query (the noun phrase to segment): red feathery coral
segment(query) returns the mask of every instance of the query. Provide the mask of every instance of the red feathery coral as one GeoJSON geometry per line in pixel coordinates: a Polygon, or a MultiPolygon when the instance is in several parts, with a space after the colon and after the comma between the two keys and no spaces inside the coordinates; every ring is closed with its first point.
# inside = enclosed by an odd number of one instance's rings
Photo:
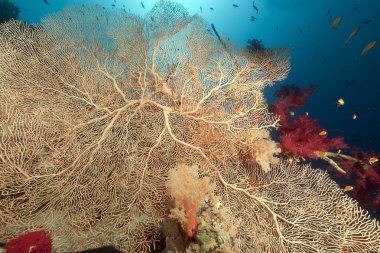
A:
{"type": "Polygon", "coordinates": [[[52,253],[52,241],[49,235],[42,230],[36,231],[25,234],[18,237],[9,241],[4,247],[7,253],[52,253]]]}
{"type": "Polygon", "coordinates": [[[298,116],[298,119],[291,119],[289,113],[291,109],[297,109],[301,107],[306,103],[307,99],[315,90],[315,86],[312,86],[306,89],[298,87],[294,86],[283,86],[280,91],[276,91],[275,95],[279,98],[275,105],[272,106],[272,111],[280,117],[280,123],[281,125],[279,129],[280,137],[280,145],[282,152],[289,152],[302,157],[315,159],[319,157],[315,152],[326,152],[331,149],[348,148],[342,137],[330,138],[326,135],[322,135],[320,134],[323,129],[317,125],[317,119],[312,120],[308,115],[302,115],[298,116]]]}
{"type": "MultiPolygon", "coordinates": [[[[365,169],[361,163],[342,159],[337,160],[338,165],[344,169],[347,173],[346,174],[336,173],[333,170],[333,175],[340,178],[343,178],[344,183],[352,185],[354,187],[352,193],[353,197],[359,201],[363,206],[379,212],[380,210],[380,163],[376,163],[371,166],[373,168],[365,169]]],[[[380,157],[380,154],[377,154],[373,151],[365,152],[355,147],[350,150],[351,156],[363,161],[369,161],[369,157],[380,157]]]]}

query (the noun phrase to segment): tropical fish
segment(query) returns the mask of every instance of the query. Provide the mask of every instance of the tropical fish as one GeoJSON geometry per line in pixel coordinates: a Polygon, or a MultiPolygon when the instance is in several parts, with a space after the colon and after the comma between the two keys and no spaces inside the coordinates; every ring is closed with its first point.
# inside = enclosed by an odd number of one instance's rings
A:
{"type": "Polygon", "coordinates": [[[339,107],[344,105],[345,103],[344,99],[343,98],[339,98],[337,101],[337,106],[339,107]]]}
{"type": "Polygon", "coordinates": [[[239,6],[235,4],[231,5],[236,8],[239,8],[239,6]]]}
{"type": "Polygon", "coordinates": [[[360,31],[360,26],[358,26],[358,27],[354,29],[344,43],[344,44],[348,44],[353,37],[357,35],[360,31]]]}
{"type": "Polygon", "coordinates": [[[258,19],[256,17],[252,16],[251,17],[250,21],[256,21],[258,19]]]}
{"type": "Polygon", "coordinates": [[[323,129],[320,133],[319,131],[319,136],[323,136],[327,135],[328,132],[324,130],[323,129]]]}
{"type": "Polygon", "coordinates": [[[359,6],[356,6],[351,10],[354,11],[360,8],[359,7],[359,6]]]}
{"type": "Polygon", "coordinates": [[[255,1],[253,1],[253,9],[257,11],[257,15],[258,14],[258,10],[259,11],[256,5],[255,6],[255,1]]]}
{"type": "Polygon", "coordinates": [[[145,9],[145,7],[143,3],[144,2],[141,2],[141,6],[145,9]]]}
{"type": "Polygon", "coordinates": [[[338,16],[333,22],[332,26],[335,30],[336,28],[340,23],[343,17],[342,16],[338,16]]]}
{"type": "Polygon", "coordinates": [[[353,114],[352,118],[353,120],[357,119],[357,115],[355,114],[353,114]]]}
{"type": "Polygon", "coordinates": [[[373,166],[377,161],[378,163],[378,158],[373,156],[373,158],[372,156],[369,160],[369,164],[373,166]]]}
{"type": "Polygon", "coordinates": [[[296,115],[295,114],[293,111],[291,111],[288,113],[292,116],[296,115]]]}
{"type": "Polygon", "coordinates": [[[49,2],[47,0],[43,0],[44,3],[48,5],[49,5],[49,2]]]}
{"type": "Polygon", "coordinates": [[[345,192],[347,192],[353,190],[353,186],[349,185],[347,186],[345,186],[343,190],[345,192]]]}
{"type": "Polygon", "coordinates": [[[361,24],[367,24],[372,22],[372,20],[364,20],[366,21],[362,21],[361,24]]]}
{"type": "Polygon", "coordinates": [[[363,56],[377,44],[377,39],[373,41],[372,41],[362,50],[361,55],[362,56],[363,56]]]}

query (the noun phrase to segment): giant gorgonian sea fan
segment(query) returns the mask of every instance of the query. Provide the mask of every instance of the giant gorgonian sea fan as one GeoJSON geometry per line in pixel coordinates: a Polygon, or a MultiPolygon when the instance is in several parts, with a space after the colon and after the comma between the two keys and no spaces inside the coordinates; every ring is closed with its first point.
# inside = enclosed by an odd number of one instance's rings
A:
{"type": "Polygon", "coordinates": [[[187,236],[196,238],[187,250],[206,252],[210,250],[241,252],[372,252],[380,252],[380,224],[371,218],[352,200],[343,194],[325,172],[280,160],[274,156],[279,151],[268,132],[277,126],[278,118],[268,112],[263,95],[263,88],[285,78],[290,70],[288,51],[280,48],[253,52],[240,51],[219,41],[211,32],[207,23],[197,15],[192,16],[178,3],[161,1],[143,18],[122,12],[105,10],[98,6],[71,7],[45,18],[40,26],[31,26],[14,20],[0,26],[0,240],[4,242],[23,233],[43,229],[52,236],[54,249],[58,252],[71,252],[111,244],[125,252],[147,252],[155,248],[164,223],[169,219],[177,219],[187,236]],[[164,210],[171,210],[171,215],[163,215],[164,210]]]}

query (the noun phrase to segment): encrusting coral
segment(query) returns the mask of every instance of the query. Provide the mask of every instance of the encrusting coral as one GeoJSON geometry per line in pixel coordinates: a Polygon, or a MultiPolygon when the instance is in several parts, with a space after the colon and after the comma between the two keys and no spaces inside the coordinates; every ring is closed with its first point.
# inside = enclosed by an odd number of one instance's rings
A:
{"type": "Polygon", "coordinates": [[[206,223],[207,212],[213,210],[207,199],[192,199],[191,195],[175,201],[183,205],[182,225],[190,217],[193,221],[190,226],[182,226],[189,236],[190,232],[203,243],[198,249],[208,250],[223,245],[221,238],[236,252],[321,252],[328,251],[359,252],[380,251],[380,234],[379,223],[373,220],[352,200],[343,194],[324,172],[309,167],[286,163],[275,158],[278,149],[270,139],[269,130],[278,126],[279,119],[269,112],[263,96],[263,88],[285,78],[290,70],[288,51],[280,48],[254,52],[240,51],[227,43],[223,45],[211,34],[206,22],[198,16],[190,16],[182,6],[173,2],[161,1],[143,18],[123,12],[105,10],[97,6],[71,7],[45,18],[40,26],[29,26],[18,21],[10,21],[0,26],[0,238],[4,242],[28,232],[44,229],[51,237],[56,252],[71,252],[112,244],[124,252],[149,252],[156,248],[162,225],[166,219],[174,219],[165,214],[176,195],[168,192],[168,184],[174,170],[197,168],[197,179],[205,178],[214,186],[212,194],[204,195],[216,198],[225,215],[219,216],[215,222],[206,223]],[[209,233],[218,223],[237,224],[233,229],[225,224],[217,232],[209,233]],[[201,205],[201,210],[186,212],[196,205],[201,205]],[[260,150],[260,143],[273,150],[260,150]],[[204,241],[214,242],[212,246],[204,241]]]}

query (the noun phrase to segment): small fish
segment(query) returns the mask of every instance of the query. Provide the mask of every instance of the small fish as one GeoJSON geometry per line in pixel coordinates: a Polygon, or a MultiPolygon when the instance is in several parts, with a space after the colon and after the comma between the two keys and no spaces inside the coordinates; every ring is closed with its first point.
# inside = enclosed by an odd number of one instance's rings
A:
{"type": "Polygon", "coordinates": [[[353,190],[353,186],[347,185],[349,186],[344,186],[346,187],[342,190],[345,192],[347,192],[353,190]]]}
{"type": "Polygon", "coordinates": [[[345,103],[344,99],[343,98],[339,98],[337,101],[337,107],[343,106],[345,103]]]}
{"type": "Polygon", "coordinates": [[[276,25],[276,29],[278,32],[279,27],[280,26],[276,25]]]}
{"type": "Polygon", "coordinates": [[[378,162],[378,158],[373,156],[373,158],[372,156],[369,160],[369,164],[373,166],[374,164],[378,162]]]}
{"type": "Polygon", "coordinates": [[[47,0],[43,0],[44,3],[48,5],[49,5],[49,2],[47,0]]]}
{"type": "Polygon", "coordinates": [[[372,22],[372,20],[364,20],[366,21],[362,21],[361,24],[368,24],[372,22]]]}
{"type": "Polygon", "coordinates": [[[323,57],[322,63],[326,63],[327,60],[324,58],[323,57]]]}
{"type": "Polygon", "coordinates": [[[142,1],[141,3],[141,7],[142,6],[144,10],[145,8],[145,7],[142,1]]]}
{"type": "Polygon", "coordinates": [[[288,113],[292,116],[296,115],[295,114],[293,111],[291,111],[288,113]]]}
{"type": "Polygon", "coordinates": [[[363,56],[377,44],[377,39],[373,41],[372,41],[363,49],[361,53],[361,57],[363,56]]]}
{"type": "Polygon", "coordinates": [[[360,31],[360,26],[358,26],[358,27],[354,29],[344,43],[344,44],[348,44],[351,40],[351,39],[357,35],[360,31]]]}
{"type": "Polygon", "coordinates": [[[251,18],[250,21],[256,21],[257,19],[257,18],[253,16],[249,17],[251,18]]]}
{"type": "Polygon", "coordinates": [[[355,11],[359,9],[359,6],[355,6],[352,10],[353,11],[355,11]]]}
{"type": "Polygon", "coordinates": [[[111,4],[112,7],[115,7],[115,4],[111,4]]]}
{"type": "Polygon", "coordinates": [[[202,14],[202,6],[200,6],[200,11],[202,14]]]}
{"type": "Polygon", "coordinates": [[[258,11],[259,11],[256,5],[255,6],[255,1],[253,1],[253,9],[256,10],[256,11],[258,15],[258,11]]]}
{"type": "Polygon", "coordinates": [[[352,118],[353,120],[357,119],[357,115],[355,114],[353,114],[352,118]]]}
{"type": "Polygon", "coordinates": [[[320,46],[318,43],[317,46],[316,45],[315,50],[318,50],[320,46]]]}
{"type": "Polygon", "coordinates": [[[312,57],[312,60],[313,62],[316,56],[315,53],[312,57]]]}
{"type": "Polygon", "coordinates": [[[210,10],[214,10],[214,8],[212,7],[209,8],[210,10]]]}
{"type": "Polygon", "coordinates": [[[231,5],[236,8],[239,8],[239,6],[235,4],[231,5]]]}
{"type": "Polygon", "coordinates": [[[308,28],[309,32],[311,30],[311,26],[309,24],[308,28]]]}
{"type": "Polygon", "coordinates": [[[329,133],[327,131],[323,130],[320,132],[319,131],[319,136],[325,136],[329,133]]]}
{"type": "Polygon", "coordinates": [[[302,29],[301,27],[299,30],[300,35],[301,34],[303,34],[302,29]]]}
{"type": "Polygon", "coordinates": [[[326,16],[329,16],[331,12],[331,8],[329,8],[327,12],[326,16]]]}
{"type": "Polygon", "coordinates": [[[340,72],[344,72],[346,67],[347,66],[344,66],[342,67],[340,72]]]}
{"type": "Polygon", "coordinates": [[[337,29],[335,28],[340,24],[343,17],[344,16],[339,16],[334,20],[332,25],[333,29],[337,29]]]}
{"type": "Polygon", "coordinates": [[[332,16],[330,14],[329,19],[330,24],[332,20],[332,16]]]}

